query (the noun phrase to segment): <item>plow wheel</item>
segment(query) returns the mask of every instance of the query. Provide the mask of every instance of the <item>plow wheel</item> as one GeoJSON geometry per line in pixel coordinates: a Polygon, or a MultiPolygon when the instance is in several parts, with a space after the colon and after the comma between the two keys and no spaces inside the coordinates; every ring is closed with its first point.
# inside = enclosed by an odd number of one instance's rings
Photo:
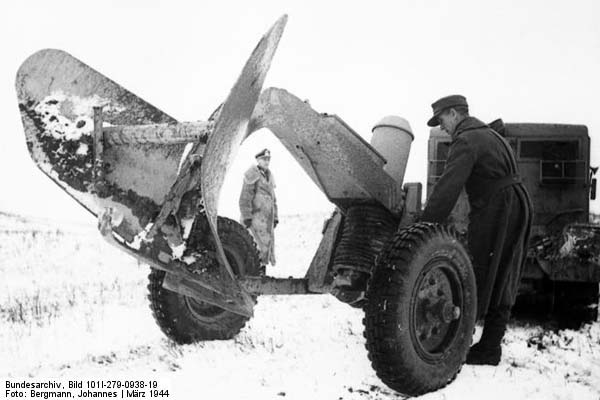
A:
{"type": "Polygon", "coordinates": [[[471,343],[476,317],[476,285],[471,263],[467,252],[453,231],[437,224],[418,223],[401,230],[386,246],[378,259],[368,286],[364,320],[366,345],[372,365],[380,379],[391,388],[406,395],[419,395],[444,387],[456,377],[464,362],[471,343]]]}
{"type": "MultiPolygon", "coordinates": [[[[167,290],[162,285],[165,275],[164,271],[152,269],[150,274],[148,287],[150,304],[155,320],[165,335],[179,344],[187,344],[200,341],[229,339],[236,335],[244,326],[248,318],[222,309],[216,306],[196,300],[196,299],[167,290]]],[[[218,222],[218,230],[228,261],[237,275],[256,276],[259,272],[259,263],[258,254],[253,240],[244,227],[230,219],[219,217],[218,222]]],[[[191,264],[192,271],[196,264],[191,264]]],[[[216,258],[212,261],[217,262],[216,258]]]]}

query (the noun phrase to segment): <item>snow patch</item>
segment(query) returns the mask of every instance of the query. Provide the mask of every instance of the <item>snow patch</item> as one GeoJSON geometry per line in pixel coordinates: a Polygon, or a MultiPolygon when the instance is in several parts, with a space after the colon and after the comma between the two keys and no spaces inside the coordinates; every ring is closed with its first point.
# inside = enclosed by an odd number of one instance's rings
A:
{"type": "Polygon", "coordinates": [[[112,104],[109,100],[96,95],[88,97],[82,97],[74,95],[67,95],[61,91],[57,91],[45,97],[35,108],[36,113],[40,115],[43,122],[45,124],[47,133],[57,139],[76,140],[80,140],[82,135],[90,135],[93,131],[93,107],[103,107],[103,112],[119,112],[124,110],[124,107],[112,104]]]}
{"type": "Polygon", "coordinates": [[[87,144],[81,143],[80,144],[76,152],[76,154],[81,155],[87,155],[89,150],[89,146],[87,144]]]}

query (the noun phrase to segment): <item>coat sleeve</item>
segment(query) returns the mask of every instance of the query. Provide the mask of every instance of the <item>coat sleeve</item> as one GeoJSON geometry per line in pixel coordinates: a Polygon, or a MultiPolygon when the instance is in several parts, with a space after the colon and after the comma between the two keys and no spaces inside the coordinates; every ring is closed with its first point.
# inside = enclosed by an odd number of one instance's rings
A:
{"type": "Polygon", "coordinates": [[[256,183],[259,178],[259,172],[252,168],[247,170],[244,176],[242,188],[239,200],[239,205],[241,216],[242,221],[252,218],[253,204],[253,200],[255,195],[256,189],[256,183]]]}
{"type": "Polygon", "coordinates": [[[278,215],[278,209],[275,191],[276,183],[275,185],[275,180],[271,172],[272,185],[273,201],[274,221],[278,221],[279,220],[278,215]]]}
{"type": "Polygon", "coordinates": [[[428,222],[442,222],[446,220],[450,214],[456,203],[461,191],[470,175],[476,160],[477,156],[475,149],[463,138],[459,137],[452,143],[444,171],[427,202],[425,209],[421,217],[421,221],[428,222]]]}

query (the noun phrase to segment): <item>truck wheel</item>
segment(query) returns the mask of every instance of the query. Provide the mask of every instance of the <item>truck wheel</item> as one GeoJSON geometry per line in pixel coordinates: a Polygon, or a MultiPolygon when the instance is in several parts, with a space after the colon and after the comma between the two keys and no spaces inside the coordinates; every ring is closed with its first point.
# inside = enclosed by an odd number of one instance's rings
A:
{"type": "Polygon", "coordinates": [[[377,261],[367,288],[367,303],[363,322],[365,326],[366,347],[373,367],[380,379],[391,388],[403,394],[413,396],[436,390],[445,386],[455,378],[464,362],[471,343],[476,317],[476,286],[474,274],[468,253],[452,229],[435,224],[419,222],[399,231],[383,249],[377,261]]]}
{"type": "MultiPolygon", "coordinates": [[[[164,289],[162,285],[166,272],[154,269],[150,270],[148,287],[149,293],[148,297],[155,320],[165,335],[179,344],[188,344],[200,341],[229,339],[236,335],[244,326],[248,318],[222,309],[216,306],[164,289]]],[[[219,217],[218,222],[219,235],[229,262],[235,273],[239,275],[254,276],[259,275],[259,263],[258,254],[253,240],[245,228],[231,219],[219,217]]]]}

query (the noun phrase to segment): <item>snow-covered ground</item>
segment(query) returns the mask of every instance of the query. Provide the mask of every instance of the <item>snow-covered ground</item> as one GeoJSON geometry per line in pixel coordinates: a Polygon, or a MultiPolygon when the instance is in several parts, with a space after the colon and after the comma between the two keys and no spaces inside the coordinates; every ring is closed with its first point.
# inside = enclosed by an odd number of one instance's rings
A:
{"type": "MultiPolygon", "coordinates": [[[[7,379],[97,379],[152,378],[169,391],[172,399],[392,399],[401,397],[383,384],[371,369],[364,346],[362,311],[350,308],[328,295],[302,296],[261,296],[254,317],[234,340],[179,346],[169,342],[154,323],[145,297],[148,268],[103,242],[93,226],[60,225],[0,213],[0,352],[0,377],[7,379]]],[[[506,337],[503,360],[498,367],[464,367],[455,382],[442,390],[425,395],[422,399],[600,399],[600,323],[588,324],[578,331],[569,330],[553,332],[523,321],[514,321],[506,337]]],[[[274,276],[303,276],[318,244],[324,215],[286,216],[277,230],[278,266],[267,271],[274,276]]]]}

